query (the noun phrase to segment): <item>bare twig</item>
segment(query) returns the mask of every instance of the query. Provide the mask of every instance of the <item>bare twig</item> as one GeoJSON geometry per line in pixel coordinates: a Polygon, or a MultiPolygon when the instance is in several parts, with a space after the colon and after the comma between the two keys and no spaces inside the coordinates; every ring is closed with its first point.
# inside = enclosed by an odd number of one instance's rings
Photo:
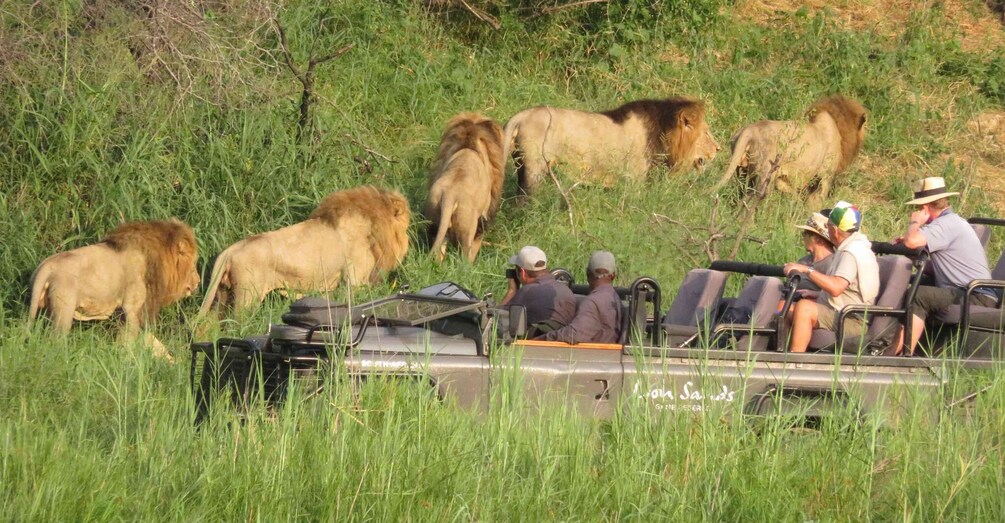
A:
{"type": "Polygon", "coordinates": [[[501,28],[501,23],[495,18],[484,11],[473,6],[465,0],[458,0],[460,4],[474,16],[493,27],[493,29],[498,30],[501,28]]]}
{"type": "Polygon", "coordinates": [[[363,148],[366,152],[372,156],[379,158],[387,162],[392,163],[397,163],[398,160],[396,160],[380,153],[363,143],[346,132],[343,136],[350,140],[350,142],[359,147],[363,148]]]}
{"type": "MultiPolygon", "coordinates": [[[[285,62],[290,71],[302,85],[301,101],[299,106],[298,137],[302,139],[310,122],[310,108],[313,94],[314,72],[316,66],[342,56],[356,45],[351,43],[345,45],[333,53],[317,59],[313,55],[318,39],[316,38],[311,42],[309,59],[306,68],[302,71],[298,69],[289,49],[285,32],[277,17],[273,16],[273,24],[279,36],[280,45],[285,62]]],[[[325,14],[319,16],[319,32],[323,25],[325,14]]]]}
{"type": "Polygon", "coordinates": [[[566,4],[543,8],[541,10],[541,15],[550,14],[562,10],[598,3],[605,3],[610,0],[581,0],[579,1],[573,2],[566,4]]]}
{"type": "Polygon", "coordinates": [[[724,234],[716,230],[717,228],[716,221],[719,205],[721,201],[717,195],[709,220],[709,228],[714,231],[704,243],[705,252],[711,262],[718,259],[717,249],[715,243],[720,239],[724,238],[724,234]]]}
{"type": "Polygon", "coordinates": [[[746,208],[746,212],[737,235],[736,240],[730,254],[730,259],[735,258],[741,243],[746,233],[761,202],[765,199],[772,184],[774,174],[780,168],[781,160],[780,154],[771,162],[772,166],[767,175],[761,178],[754,195],[749,204],[746,208]]]}
{"type": "Polygon", "coordinates": [[[568,195],[579,183],[577,182],[570,187],[568,191],[564,191],[557,177],[552,170],[550,163],[548,163],[548,173],[558,189],[566,205],[567,212],[570,225],[573,235],[576,232],[574,220],[572,203],[568,195]]]}

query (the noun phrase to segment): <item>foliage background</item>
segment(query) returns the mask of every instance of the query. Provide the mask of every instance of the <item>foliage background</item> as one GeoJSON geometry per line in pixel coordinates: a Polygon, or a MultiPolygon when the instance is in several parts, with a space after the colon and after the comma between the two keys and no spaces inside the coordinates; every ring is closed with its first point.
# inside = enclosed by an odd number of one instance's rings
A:
{"type": "MultiPolygon", "coordinates": [[[[205,274],[217,252],[245,236],[302,220],[327,192],[368,182],[403,190],[418,213],[424,202],[427,170],[446,119],[460,111],[478,110],[501,121],[529,105],[550,104],[593,110],[640,98],[687,94],[707,100],[713,134],[725,146],[732,132],[757,119],[797,119],[813,100],[836,91],[861,100],[870,111],[867,144],[832,196],[860,204],[872,238],[893,238],[903,226],[911,179],[942,174],[961,195],[956,206],[964,215],[1001,215],[1005,201],[1005,50],[1000,3],[965,0],[914,2],[895,0],[820,2],[691,0],[602,2],[569,8],[544,0],[489,0],[475,5],[486,21],[452,0],[304,2],[68,0],[0,3],[0,215],[0,426],[0,511],[26,519],[306,518],[564,519],[668,516],[677,519],[1002,519],[1001,393],[963,421],[933,424],[921,416],[890,433],[880,425],[829,428],[816,437],[794,437],[780,429],[766,440],[745,425],[708,417],[652,420],[642,412],[602,424],[562,414],[525,418],[501,410],[479,418],[428,402],[421,391],[379,391],[360,401],[334,395],[319,409],[193,430],[186,366],[153,361],[142,350],[117,346],[110,324],[80,327],[68,339],[50,339],[24,322],[31,271],[48,255],[92,243],[122,221],[180,216],[197,231],[205,274]],[[285,65],[274,23],[283,25],[295,64],[354,43],[346,55],[317,67],[311,129],[299,140],[296,126],[301,86],[285,65]]],[[[601,247],[617,254],[622,281],[654,275],[670,296],[687,269],[707,264],[707,241],[715,231],[727,235],[716,247],[727,252],[744,204],[735,187],[710,193],[728,158],[722,153],[705,172],[672,176],[658,170],[644,183],[573,189],[571,219],[556,188],[547,186],[523,208],[506,203],[475,265],[452,256],[440,266],[425,255],[421,215],[414,220],[412,252],[388,283],[357,291],[364,296],[447,279],[499,296],[505,259],[524,244],[535,243],[579,276],[590,252],[601,247]]],[[[765,202],[738,258],[775,264],[800,255],[795,225],[809,212],[796,198],[774,195],[765,202]]],[[[164,311],[157,332],[182,363],[188,358],[186,321],[200,296],[164,311]]],[[[259,311],[223,325],[230,332],[258,332],[286,306],[278,297],[259,311]]],[[[1001,252],[1000,233],[989,252],[1001,252]]]]}

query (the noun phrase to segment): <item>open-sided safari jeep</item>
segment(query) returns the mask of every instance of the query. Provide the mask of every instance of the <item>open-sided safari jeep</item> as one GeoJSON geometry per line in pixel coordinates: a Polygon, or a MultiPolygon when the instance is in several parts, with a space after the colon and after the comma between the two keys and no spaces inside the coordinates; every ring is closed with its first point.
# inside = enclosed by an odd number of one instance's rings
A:
{"type": "MultiPolygon", "coordinates": [[[[296,301],[280,324],[272,325],[265,335],[192,344],[191,376],[201,416],[208,412],[212,401],[222,399],[242,407],[257,399],[273,405],[285,400],[291,383],[298,382],[307,397],[324,390],[331,379],[382,377],[428,384],[439,397],[471,409],[487,409],[494,389],[506,379],[499,373],[516,368],[525,394],[532,398],[556,397],[584,414],[608,417],[622,402],[642,402],[659,411],[699,411],[740,402],[744,412],[764,415],[788,403],[787,398],[812,398],[813,403],[852,402],[865,408],[884,403],[904,386],[938,390],[954,375],[946,369],[990,369],[996,365],[991,359],[889,356],[889,324],[872,325],[862,340],[845,339],[840,331],[825,338],[815,353],[795,354],[784,352],[786,338],[779,315],[779,302],[789,302],[797,281],[781,279],[780,267],[724,262],[688,273],[665,314],[660,311],[661,290],[654,280],[644,277],[619,291],[625,308],[622,344],[572,344],[521,339],[526,329],[522,308],[502,310],[449,282],[411,293],[401,293],[358,305],[336,304],[316,297],[296,301]],[[752,275],[737,298],[727,303],[721,296],[727,272],[752,275]]],[[[908,291],[867,311],[876,318],[893,318],[894,326],[902,319],[924,257],[906,265],[900,254],[883,255],[892,271],[905,271],[908,291]]],[[[574,291],[586,291],[568,278],[574,291]]]]}

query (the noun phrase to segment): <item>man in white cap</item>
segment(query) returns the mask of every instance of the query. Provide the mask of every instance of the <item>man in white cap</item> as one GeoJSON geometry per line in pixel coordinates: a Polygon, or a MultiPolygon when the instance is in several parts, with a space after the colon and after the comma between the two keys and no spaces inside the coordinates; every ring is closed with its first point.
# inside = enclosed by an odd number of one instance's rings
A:
{"type": "Polygon", "coordinates": [[[616,263],[612,253],[605,251],[596,251],[591,256],[586,270],[590,293],[580,305],[572,322],[558,330],[550,332],[538,338],[550,341],[560,341],[572,344],[581,343],[618,343],[620,339],[622,312],[621,301],[612,283],[616,275],[616,263]]]}
{"type": "MultiPolygon", "coordinates": [[[[895,240],[910,248],[926,248],[930,255],[929,267],[933,270],[935,287],[919,286],[912,311],[912,335],[909,350],[912,355],[922,334],[927,317],[952,305],[961,303],[967,286],[973,279],[991,279],[987,259],[982,245],[971,225],[950,208],[948,197],[958,195],[958,192],[948,192],[943,177],[928,177],[914,184],[914,198],[906,204],[916,206],[910,217],[910,222],[904,236],[895,240]]],[[[995,307],[998,299],[992,290],[978,290],[973,301],[977,305],[995,307]]],[[[898,353],[903,349],[903,329],[900,330],[896,345],[898,353]]]]}
{"type": "Polygon", "coordinates": [[[508,278],[509,287],[501,303],[502,306],[523,306],[526,310],[526,320],[532,335],[557,329],[571,322],[576,312],[576,302],[573,294],[567,285],[557,281],[547,269],[547,259],[545,253],[537,246],[525,246],[514,256],[508,262],[515,267],[515,274],[508,278]]]}

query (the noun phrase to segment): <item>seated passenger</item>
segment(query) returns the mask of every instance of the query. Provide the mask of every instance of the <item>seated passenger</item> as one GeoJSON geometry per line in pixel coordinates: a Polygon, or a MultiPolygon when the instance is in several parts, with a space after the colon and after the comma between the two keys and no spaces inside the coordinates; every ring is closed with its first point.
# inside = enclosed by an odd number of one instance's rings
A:
{"type": "MultiPolygon", "coordinates": [[[[796,227],[803,230],[802,237],[803,244],[808,254],[795,262],[826,274],[834,260],[834,246],[828,237],[827,222],[830,209],[825,209],[824,213],[813,213],[804,225],[797,225],[796,227]]],[[[808,278],[800,280],[797,293],[798,299],[816,299],[819,295],[820,288],[808,278]]]]}
{"type": "MultiPolygon", "coordinates": [[[[906,204],[916,206],[910,217],[910,222],[904,237],[895,239],[909,248],[925,247],[930,254],[929,267],[933,269],[936,286],[918,286],[912,313],[912,337],[909,348],[912,355],[924,329],[926,317],[960,303],[971,280],[991,278],[985,251],[971,225],[964,219],[952,211],[947,197],[958,195],[958,192],[947,192],[943,177],[928,177],[915,184],[914,198],[906,204]]],[[[978,289],[973,296],[973,304],[992,308],[997,306],[997,295],[991,289],[978,289]]],[[[903,345],[903,328],[901,328],[895,345],[899,355],[903,345]]]]}
{"type": "Polygon", "coordinates": [[[615,259],[612,253],[605,251],[596,251],[591,256],[586,270],[590,293],[580,305],[572,322],[559,329],[540,336],[536,339],[565,342],[570,344],[583,343],[618,343],[620,336],[622,313],[622,303],[612,283],[616,275],[615,259]]]}
{"type": "Polygon", "coordinates": [[[501,302],[502,307],[523,306],[526,310],[526,319],[530,336],[551,331],[566,325],[574,319],[576,308],[576,300],[568,286],[556,280],[547,269],[547,258],[542,250],[534,246],[525,246],[514,256],[508,262],[515,267],[515,271],[507,271],[509,289],[501,302]]]}
{"type": "MultiPolygon", "coordinates": [[[[871,249],[871,243],[865,235],[860,232],[861,214],[857,207],[842,201],[831,210],[827,224],[829,238],[837,247],[832,264],[825,273],[802,264],[790,263],[783,267],[784,273],[799,272],[822,290],[816,301],[800,300],[793,311],[790,352],[805,352],[809,344],[813,329],[818,327],[837,331],[836,322],[838,311],[846,305],[875,303],[879,288],[879,273],[877,260],[871,249]]],[[[847,318],[844,326],[846,335],[853,336],[861,334],[865,327],[860,318],[847,318]]]]}

